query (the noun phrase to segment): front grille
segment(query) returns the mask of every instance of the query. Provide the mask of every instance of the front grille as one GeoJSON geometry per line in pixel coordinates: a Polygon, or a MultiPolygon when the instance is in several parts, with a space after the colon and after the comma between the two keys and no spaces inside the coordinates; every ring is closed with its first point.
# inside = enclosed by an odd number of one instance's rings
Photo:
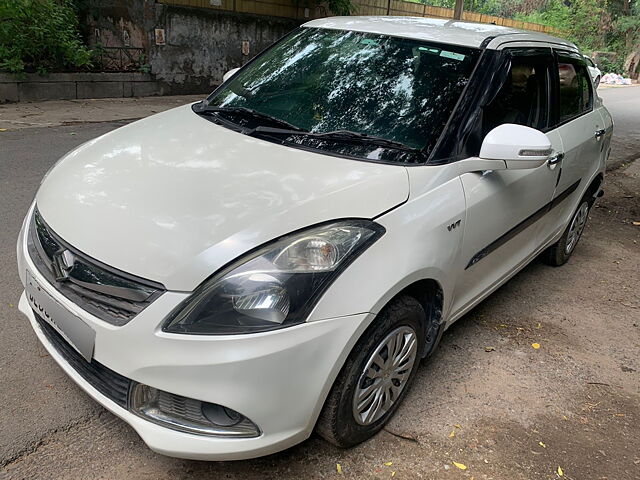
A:
{"type": "Polygon", "coordinates": [[[31,219],[28,238],[28,253],[39,271],[60,293],[83,309],[112,325],[121,326],[128,322],[156,299],[165,291],[164,286],[158,283],[136,277],[103,264],[91,258],[69,245],[52,231],[36,209],[31,219]]]}
{"type": "Polygon", "coordinates": [[[131,383],[131,380],[115,372],[93,359],[89,363],[52,327],[37,314],[34,312],[36,320],[45,336],[55,349],[74,370],[84,379],[103,395],[122,407],[126,409],[128,405],[128,396],[131,383]]]}

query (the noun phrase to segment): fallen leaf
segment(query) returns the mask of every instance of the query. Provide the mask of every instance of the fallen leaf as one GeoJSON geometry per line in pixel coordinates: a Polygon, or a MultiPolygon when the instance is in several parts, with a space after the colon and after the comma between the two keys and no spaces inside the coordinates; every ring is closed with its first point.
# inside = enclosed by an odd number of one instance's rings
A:
{"type": "Polygon", "coordinates": [[[634,226],[640,226],[640,221],[634,221],[632,222],[634,226]]]}
{"type": "Polygon", "coordinates": [[[559,466],[558,465],[557,472],[558,476],[560,476],[560,477],[564,476],[564,474],[563,469],[559,466]]]}
{"type": "Polygon", "coordinates": [[[538,329],[542,328],[542,324],[541,323],[537,323],[536,328],[538,329]]]}
{"type": "Polygon", "coordinates": [[[490,346],[486,346],[488,347],[485,347],[485,352],[490,352],[495,351],[495,347],[490,346]]]}
{"type": "Polygon", "coordinates": [[[337,472],[338,474],[342,474],[343,472],[342,473],[342,468],[341,464],[337,463],[336,466],[337,472]]]}
{"type": "Polygon", "coordinates": [[[393,471],[391,473],[391,477],[394,477],[396,473],[397,472],[393,471]]]}
{"type": "Polygon", "coordinates": [[[390,466],[394,463],[392,462],[385,462],[384,465],[386,466],[390,466]]]}
{"type": "Polygon", "coordinates": [[[9,129],[4,128],[0,128],[0,132],[4,132],[8,130],[9,129]]]}
{"type": "Polygon", "coordinates": [[[460,424],[454,424],[454,427],[460,429],[462,428],[460,424]]]}
{"type": "Polygon", "coordinates": [[[449,434],[449,438],[454,438],[455,436],[455,430],[454,430],[449,434]]]}
{"type": "Polygon", "coordinates": [[[11,303],[9,303],[9,307],[12,308],[15,306],[11,303]]]}
{"type": "Polygon", "coordinates": [[[531,345],[534,349],[538,350],[536,349],[540,349],[540,344],[538,343],[532,343],[531,345]]]}
{"type": "Polygon", "coordinates": [[[546,444],[541,441],[540,440],[539,444],[541,447],[546,448],[546,444]]]}
{"type": "Polygon", "coordinates": [[[466,470],[467,468],[467,466],[466,465],[453,461],[455,462],[452,462],[458,469],[462,470],[466,470]]]}

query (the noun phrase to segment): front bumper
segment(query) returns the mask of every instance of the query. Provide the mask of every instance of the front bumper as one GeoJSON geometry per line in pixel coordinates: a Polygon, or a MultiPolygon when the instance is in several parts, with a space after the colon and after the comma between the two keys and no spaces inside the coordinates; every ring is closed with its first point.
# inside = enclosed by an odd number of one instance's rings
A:
{"type": "Polygon", "coordinates": [[[107,397],[82,377],[47,338],[37,321],[23,292],[19,304],[20,311],[27,316],[38,337],[49,353],[69,376],[95,400],[133,427],[151,449],[164,455],[201,460],[229,460],[251,458],[280,451],[304,440],[310,435],[327,393],[351,349],[370,320],[368,313],[308,323],[277,331],[248,335],[220,336],[196,336],[168,334],[160,330],[161,321],[187,294],[176,292],[166,292],[124,327],[115,327],[82,310],[58,293],[37,270],[28,256],[23,231],[18,244],[18,264],[21,271],[28,269],[34,277],[54,299],[79,317],[96,331],[94,358],[103,365],[129,379],[178,395],[225,406],[245,415],[260,428],[261,435],[253,438],[225,438],[184,433],[155,424],[130,412],[107,397]]]}

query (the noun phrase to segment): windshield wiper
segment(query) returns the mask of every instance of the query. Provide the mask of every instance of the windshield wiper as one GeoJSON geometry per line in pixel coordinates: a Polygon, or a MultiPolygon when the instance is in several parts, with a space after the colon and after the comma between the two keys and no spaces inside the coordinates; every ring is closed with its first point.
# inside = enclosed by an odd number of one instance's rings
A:
{"type": "MultiPolygon", "coordinates": [[[[300,132],[305,132],[305,130],[298,127],[285,121],[270,115],[250,108],[239,106],[203,106],[197,108],[196,113],[233,113],[265,121],[285,127],[293,131],[300,132]]],[[[252,131],[256,129],[251,129],[248,131],[252,131]]]]}
{"type": "Polygon", "coordinates": [[[308,138],[318,139],[323,140],[352,142],[372,145],[404,151],[416,153],[420,153],[420,150],[409,146],[400,142],[348,130],[338,130],[326,132],[310,132],[299,129],[286,129],[261,126],[244,132],[247,135],[264,134],[268,135],[301,136],[308,138]]]}

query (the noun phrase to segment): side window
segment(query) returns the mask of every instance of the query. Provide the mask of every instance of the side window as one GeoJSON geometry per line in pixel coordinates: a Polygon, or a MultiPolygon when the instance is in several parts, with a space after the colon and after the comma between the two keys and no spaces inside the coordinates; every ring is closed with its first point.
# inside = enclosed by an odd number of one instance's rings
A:
{"type": "Polygon", "coordinates": [[[559,122],[563,123],[584,113],[591,111],[593,103],[593,94],[589,74],[584,62],[577,61],[573,59],[560,56],[558,62],[559,86],[559,122]]]}
{"type": "Polygon", "coordinates": [[[553,58],[549,55],[534,55],[522,56],[512,55],[510,70],[504,83],[493,100],[483,108],[482,123],[483,136],[496,127],[502,124],[509,123],[523,125],[542,130],[546,127],[549,107],[549,69],[553,58]]]}

